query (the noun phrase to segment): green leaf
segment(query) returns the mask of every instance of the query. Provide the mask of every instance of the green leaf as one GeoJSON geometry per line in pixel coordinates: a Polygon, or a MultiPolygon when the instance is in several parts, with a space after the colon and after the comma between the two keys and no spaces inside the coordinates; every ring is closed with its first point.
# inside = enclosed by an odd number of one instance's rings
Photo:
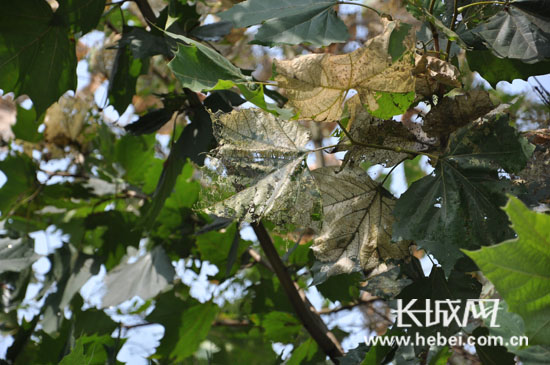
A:
{"type": "Polygon", "coordinates": [[[176,290],[172,290],[162,294],[157,299],[153,312],[146,317],[148,322],[161,324],[165,329],[164,335],[154,357],[159,357],[165,359],[172,359],[176,361],[180,361],[190,356],[198,349],[200,344],[206,337],[219,310],[219,308],[213,302],[200,303],[191,298],[184,299],[176,290]]]}
{"type": "MultiPolygon", "coordinates": [[[[447,279],[443,270],[437,266],[433,266],[429,277],[424,277],[416,279],[413,283],[403,289],[397,298],[402,299],[406,306],[413,299],[417,300],[411,307],[412,310],[426,310],[426,299],[430,300],[431,309],[435,307],[434,301],[447,299],[456,300],[478,299],[481,292],[481,284],[474,278],[469,275],[453,270],[447,279]]],[[[414,335],[416,333],[426,336],[434,335],[439,332],[444,336],[450,336],[454,334],[460,329],[456,322],[452,322],[446,327],[442,323],[430,326],[418,326],[407,316],[403,316],[403,323],[411,325],[411,327],[407,329],[407,333],[414,335]]],[[[422,324],[427,323],[427,317],[422,313],[418,311],[415,315],[422,324]]],[[[458,312],[458,318],[463,318],[465,307],[461,306],[458,312]]]]}
{"type": "Polygon", "coordinates": [[[9,212],[16,207],[16,204],[32,194],[37,185],[35,165],[31,159],[25,155],[9,155],[2,161],[0,161],[0,171],[6,176],[7,180],[0,189],[0,211],[2,216],[6,217],[9,212]]]}
{"type": "Polygon", "coordinates": [[[21,272],[27,268],[40,257],[34,251],[33,242],[28,239],[22,238],[16,239],[16,240],[8,238],[0,238],[0,273],[11,272],[21,272]]]}
{"type": "Polygon", "coordinates": [[[504,209],[512,222],[512,228],[516,231],[518,238],[504,242],[496,246],[483,248],[478,251],[465,251],[476,263],[506,301],[510,311],[520,314],[525,322],[526,333],[529,337],[531,345],[537,344],[550,345],[550,296],[541,294],[550,292],[550,271],[548,265],[548,260],[550,256],[548,252],[550,219],[546,214],[532,212],[517,199],[512,196],[504,209]]]}
{"type": "MultiPolygon", "coordinates": [[[[491,365],[495,363],[505,365],[515,365],[516,363],[514,359],[515,355],[507,351],[504,346],[494,346],[496,345],[488,346],[490,345],[482,346],[478,344],[475,345],[476,353],[481,361],[482,365],[491,365]]],[[[487,337],[489,334],[489,329],[482,327],[478,327],[473,331],[472,335],[477,338],[482,337],[487,337]]]]}
{"type": "Polygon", "coordinates": [[[136,58],[134,58],[128,46],[120,46],[117,52],[114,63],[109,82],[109,89],[108,91],[110,103],[121,115],[131,103],[134,95],[138,77],[148,69],[148,61],[136,58]]]}
{"type": "Polygon", "coordinates": [[[499,177],[499,168],[504,168],[508,171],[519,171],[526,163],[534,148],[516,130],[508,125],[508,117],[500,115],[489,115],[481,121],[459,130],[454,134],[444,155],[440,157],[433,174],[416,181],[398,200],[393,213],[396,219],[393,229],[393,239],[410,239],[433,255],[448,273],[462,254],[460,248],[474,249],[494,244],[511,237],[513,233],[508,226],[508,219],[500,208],[507,201],[504,193],[517,191],[508,180],[499,177]]]}
{"type": "Polygon", "coordinates": [[[133,58],[138,58],[143,59],[157,55],[163,55],[167,57],[172,57],[171,45],[174,43],[168,38],[158,35],[152,31],[148,31],[143,28],[137,27],[127,27],[124,32],[119,42],[119,47],[126,47],[131,50],[133,58]]]}
{"type": "Polygon", "coordinates": [[[105,278],[105,283],[107,288],[107,292],[102,301],[102,306],[107,307],[117,305],[128,299],[138,296],[145,300],[152,298],[160,292],[172,282],[175,275],[175,271],[163,248],[158,246],[151,251],[140,257],[134,263],[123,262],[108,273],[105,278]]]}
{"type": "Polygon", "coordinates": [[[529,0],[517,0],[512,2],[507,9],[499,12],[492,17],[486,22],[481,24],[472,30],[473,32],[482,39],[484,44],[491,49],[496,56],[508,58],[517,59],[530,63],[534,63],[545,59],[550,58],[550,22],[548,19],[548,11],[546,2],[542,0],[537,1],[529,0]]]}
{"type": "Polygon", "coordinates": [[[231,29],[233,28],[233,24],[230,22],[221,21],[216,23],[207,24],[193,29],[189,34],[201,40],[212,41],[218,41],[225,36],[230,33],[231,29]]]}
{"type": "MultiPolygon", "coordinates": [[[[199,165],[204,164],[205,154],[213,146],[214,142],[210,117],[208,113],[201,107],[194,107],[190,112],[191,123],[187,125],[172,148],[168,157],[164,164],[163,169],[153,196],[153,200],[142,220],[142,224],[148,229],[152,226],[165,203],[166,199],[172,194],[177,180],[188,159],[199,165]]],[[[184,179],[190,179],[189,175],[184,179]]]]}
{"type": "Polygon", "coordinates": [[[410,105],[415,101],[415,92],[411,91],[412,92],[404,93],[378,92],[375,93],[374,98],[376,100],[378,108],[374,110],[368,109],[373,116],[383,119],[389,119],[396,115],[402,114],[409,109],[410,105]]]}
{"type": "Polygon", "coordinates": [[[168,65],[182,85],[196,92],[208,89],[213,89],[221,81],[227,82],[222,88],[227,89],[233,87],[235,83],[247,82],[251,79],[246,76],[235,66],[228,60],[216,51],[189,38],[168,32],[166,32],[167,35],[184,42],[189,45],[178,44],[178,48],[174,58],[168,65]]]}
{"type": "Polygon", "coordinates": [[[363,279],[363,274],[359,272],[355,272],[350,274],[343,274],[332,276],[322,283],[316,286],[324,297],[334,302],[339,301],[343,303],[351,302],[355,300],[359,297],[359,284],[363,279]]]}
{"type": "Polygon", "coordinates": [[[533,76],[547,74],[550,69],[550,61],[544,61],[533,64],[528,64],[520,60],[508,58],[500,58],[496,56],[489,50],[466,51],[466,56],[470,70],[479,72],[481,76],[495,88],[498,82],[503,81],[511,82],[516,79],[527,80],[528,77],[533,76]]]}
{"type": "Polygon", "coordinates": [[[197,247],[201,255],[201,259],[210,262],[218,267],[219,273],[215,276],[218,280],[234,274],[238,271],[240,264],[235,260],[230,263],[230,255],[234,242],[237,242],[235,254],[235,258],[240,257],[249,246],[245,241],[240,240],[240,236],[237,228],[237,224],[233,223],[223,232],[212,231],[199,235],[196,240],[197,247]],[[231,263],[230,267],[226,266],[231,263]]]}
{"type": "Polygon", "coordinates": [[[286,363],[288,365],[296,365],[307,364],[316,358],[316,354],[318,354],[318,346],[313,338],[309,337],[307,340],[302,343],[293,351],[291,356],[286,363]]]}
{"type": "Polygon", "coordinates": [[[117,142],[115,147],[114,156],[116,161],[124,170],[123,176],[128,183],[140,186],[145,182],[146,177],[153,165],[162,163],[160,159],[155,158],[155,140],[154,136],[122,136],[117,142]]]}
{"type": "Polygon", "coordinates": [[[90,364],[101,364],[106,363],[108,356],[107,349],[109,345],[113,346],[115,340],[109,335],[98,336],[97,334],[92,336],[83,336],[77,339],[74,347],[69,354],[64,357],[59,363],[59,365],[90,364]]]}
{"type": "Polygon", "coordinates": [[[389,39],[388,53],[391,55],[393,62],[397,61],[404,55],[407,50],[405,38],[409,35],[412,26],[405,23],[401,23],[397,28],[393,30],[389,39]]]}
{"type": "Polygon", "coordinates": [[[270,340],[276,342],[289,343],[293,342],[296,337],[300,332],[302,328],[301,322],[292,315],[290,313],[274,311],[267,314],[261,321],[261,325],[265,330],[264,336],[270,340]]]}
{"type": "Polygon", "coordinates": [[[5,93],[13,91],[16,96],[27,94],[31,99],[39,116],[67,90],[76,88],[76,65],[75,42],[69,38],[69,30],[54,14],[48,3],[42,0],[7,1],[3,6],[0,15],[0,84],[5,93]]]}
{"type": "Polygon", "coordinates": [[[28,110],[17,105],[17,119],[16,124],[12,126],[12,130],[16,138],[33,143],[40,142],[43,138],[43,133],[38,132],[39,121],[37,123],[36,113],[34,109],[28,110]]]}
{"type": "Polygon", "coordinates": [[[310,43],[315,46],[323,46],[335,42],[345,42],[349,36],[346,25],[338,18],[333,9],[338,1],[295,0],[284,0],[275,2],[266,0],[249,0],[233,6],[230,10],[218,14],[222,20],[233,22],[236,27],[246,27],[256,24],[262,24],[253,42],[266,45],[310,43]]]}
{"type": "Polygon", "coordinates": [[[55,16],[62,18],[65,23],[70,26],[72,33],[82,32],[82,34],[88,33],[90,31],[95,28],[99,21],[105,7],[106,0],[59,0],[59,7],[55,13],[55,16]]]}

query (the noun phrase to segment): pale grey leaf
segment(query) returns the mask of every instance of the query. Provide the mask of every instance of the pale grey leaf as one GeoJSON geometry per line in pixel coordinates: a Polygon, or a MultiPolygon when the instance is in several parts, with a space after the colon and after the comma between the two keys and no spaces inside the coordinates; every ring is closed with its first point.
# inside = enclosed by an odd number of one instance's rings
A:
{"type": "Polygon", "coordinates": [[[244,109],[230,113],[213,115],[214,134],[220,146],[213,152],[211,166],[215,167],[220,175],[213,187],[203,196],[210,204],[207,208],[207,212],[215,215],[252,222],[266,217],[279,225],[290,223],[306,226],[314,225],[315,213],[320,213],[318,194],[304,158],[309,151],[305,147],[310,138],[308,131],[295,121],[285,121],[258,109],[244,109]]]}
{"type": "Polygon", "coordinates": [[[33,262],[37,260],[40,256],[35,253],[33,246],[28,240],[20,238],[21,239],[0,238],[0,273],[11,271],[12,272],[19,272],[29,267],[33,262]]]}
{"type": "Polygon", "coordinates": [[[362,269],[369,271],[374,269],[381,263],[389,259],[400,259],[409,255],[408,242],[391,243],[391,232],[393,221],[392,210],[396,200],[378,184],[369,178],[365,171],[359,168],[349,168],[341,171],[336,167],[325,167],[312,172],[322,197],[324,219],[321,233],[314,241],[312,248],[317,258],[322,261],[335,262],[330,269],[330,274],[334,275],[344,272],[352,272],[358,264],[362,269]]]}
{"type": "Polygon", "coordinates": [[[161,246],[156,246],[153,250],[140,257],[134,263],[123,262],[109,272],[105,278],[105,283],[107,288],[107,292],[102,301],[102,307],[107,307],[117,305],[135,296],[138,296],[145,300],[149,299],[155,296],[159,293],[172,282],[175,275],[175,271],[168,257],[161,246]]]}

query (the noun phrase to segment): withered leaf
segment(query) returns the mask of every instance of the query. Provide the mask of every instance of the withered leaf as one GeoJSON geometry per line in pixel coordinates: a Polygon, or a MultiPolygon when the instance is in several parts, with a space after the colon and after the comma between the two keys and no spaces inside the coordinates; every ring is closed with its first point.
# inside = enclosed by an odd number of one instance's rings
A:
{"type": "Polygon", "coordinates": [[[433,94],[438,89],[440,84],[453,87],[461,87],[461,83],[459,80],[459,71],[455,66],[450,63],[433,56],[421,55],[415,55],[415,67],[413,73],[416,77],[416,81],[415,90],[416,94],[423,97],[427,97],[433,94]]]}
{"type": "Polygon", "coordinates": [[[341,55],[319,54],[312,54],[303,56],[290,60],[275,61],[276,75],[275,79],[280,87],[285,89],[289,102],[299,113],[300,117],[320,121],[332,121],[340,118],[343,103],[349,90],[354,89],[358,92],[362,103],[370,110],[378,110],[377,97],[379,92],[398,93],[408,93],[415,90],[415,82],[412,73],[413,66],[412,51],[414,44],[414,40],[412,36],[404,38],[403,44],[408,51],[400,59],[393,62],[388,50],[392,32],[399,27],[399,22],[387,22],[383,33],[369,40],[364,46],[351,53],[341,55]]]}
{"type": "Polygon", "coordinates": [[[365,171],[359,168],[350,168],[340,171],[338,167],[327,167],[311,171],[322,196],[324,221],[321,233],[314,241],[312,248],[316,256],[320,261],[329,262],[321,267],[321,272],[326,272],[327,276],[352,272],[359,266],[363,269],[369,271],[374,269],[380,264],[389,259],[400,259],[409,255],[408,242],[391,243],[393,217],[391,213],[395,203],[395,198],[374,181],[369,178],[365,171]]]}
{"type": "Polygon", "coordinates": [[[296,122],[285,121],[259,109],[246,109],[224,114],[213,115],[214,134],[220,146],[213,153],[210,165],[216,167],[220,175],[219,180],[204,196],[209,205],[207,212],[219,216],[239,219],[249,222],[257,221],[265,217],[280,225],[289,223],[315,227],[315,221],[319,219],[321,211],[317,191],[305,161],[308,151],[305,147],[310,138],[307,130],[296,122]]]}
{"type": "MultiPolygon", "coordinates": [[[[351,137],[356,142],[380,145],[390,147],[400,147],[405,149],[419,151],[425,149],[424,145],[417,141],[416,137],[401,123],[393,120],[383,120],[370,115],[361,104],[357,95],[346,102],[350,117],[348,126],[351,137]]],[[[373,164],[383,164],[387,166],[392,166],[409,156],[405,153],[400,153],[388,150],[365,147],[357,144],[349,146],[349,141],[344,135],[336,151],[347,149],[348,151],[344,160],[344,164],[350,163],[352,164],[367,161],[373,164]]]]}
{"type": "Polygon", "coordinates": [[[444,134],[449,134],[473,121],[478,118],[483,116],[495,108],[490,98],[489,93],[483,90],[472,90],[464,94],[453,97],[446,96],[426,115],[422,129],[430,136],[437,137],[444,134]]]}

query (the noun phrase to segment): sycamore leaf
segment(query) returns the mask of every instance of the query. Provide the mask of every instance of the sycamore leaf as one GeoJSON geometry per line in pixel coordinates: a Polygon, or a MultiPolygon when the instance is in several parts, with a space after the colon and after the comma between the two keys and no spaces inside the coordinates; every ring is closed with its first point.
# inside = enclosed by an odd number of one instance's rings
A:
{"type": "Polygon", "coordinates": [[[245,76],[242,72],[227,59],[215,50],[189,38],[169,32],[165,32],[166,35],[185,43],[185,45],[180,43],[174,57],[168,65],[171,69],[178,80],[186,87],[198,92],[207,89],[218,88],[227,89],[235,86],[235,83],[240,83],[250,81],[250,77],[245,76]]]}
{"type": "Polygon", "coordinates": [[[475,249],[485,245],[491,245],[513,236],[513,232],[508,227],[508,219],[500,208],[506,201],[505,192],[518,192],[507,179],[500,176],[502,167],[510,172],[518,171],[525,165],[533,150],[525,138],[521,137],[514,128],[508,125],[508,116],[490,114],[485,118],[454,133],[444,155],[440,157],[433,173],[413,183],[397,202],[394,212],[396,219],[393,229],[394,240],[410,239],[435,256],[448,274],[457,260],[463,256],[459,248],[475,249]]]}
{"type": "Polygon", "coordinates": [[[356,271],[356,265],[367,271],[375,269],[379,264],[389,259],[401,259],[409,255],[408,242],[391,243],[391,232],[393,220],[391,213],[395,203],[395,199],[377,183],[370,179],[364,170],[359,168],[351,168],[340,171],[338,167],[328,167],[311,171],[322,196],[324,219],[321,234],[315,239],[312,248],[317,258],[322,261],[331,263],[322,268],[320,272],[326,272],[327,276],[356,271]]]}
{"type": "Polygon", "coordinates": [[[458,69],[453,65],[436,57],[424,55],[416,55],[415,60],[415,66],[413,73],[416,77],[416,81],[415,90],[417,94],[425,97],[429,97],[438,90],[441,84],[444,85],[454,87],[461,87],[461,82],[459,81],[460,73],[458,69]]]}
{"type": "Polygon", "coordinates": [[[305,161],[308,151],[305,147],[310,138],[308,131],[296,122],[285,121],[258,109],[246,109],[230,113],[213,115],[213,128],[219,147],[214,151],[212,163],[224,176],[215,189],[206,192],[206,200],[213,203],[206,211],[218,216],[231,217],[251,222],[266,217],[280,224],[291,223],[306,225],[313,219],[318,219],[319,208],[317,202],[318,194],[305,161]]]}
{"type": "MultiPolygon", "coordinates": [[[[275,60],[276,81],[281,88],[285,89],[290,105],[294,107],[302,118],[309,118],[319,121],[327,120],[332,121],[340,118],[343,103],[349,91],[354,88],[358,93],[362,103],[370,110],[375,111],[379,109],[378,99],[385,93],[409,93],[415,90],[415,82],[412,72],[414,66],[411,52],[405,52],[398,61],[392,63],[392,56],[389,52],[390,40],[393,31],[400,29],[400,24],[396,22],[388,22],[382,34],[369,40],[362,48],[348,54],[339,55],[321,54],[310,54],[290,60],[275,60]]],[[[403,45],[408,50],[413,50],[414,40],[410,36],[404,38],[403,45]]],[[[397,47],[392,43],[393,48],[397,47]]]]}
{"type": "Polygon", "coordinates": [[[483,90],[473,90],[454,97],[446,96],[441,99],[436,106],[431,109],[424,119],[422,129],[430,136],[434,136],[447,135],[476,119],[485,115],[495,108],[489,96],[489,93],[483,90]]]}
{"type": "Polygon", "coordinates": [[[335,42],[345,42],[349,36],[346,25],[338,17],[333,8],[338,2],[334,0],[281,0],[277,1],[261,0],[248,0],[234,6],[230,9],[219,14],[222,20],[233,22],[236,27],[246,27],[256,24],[262,24],[255,37],[253,43],[266,45],[310,43],[315,46],[325,46],[335,42]]]}
{"type": "Polygon", "coordinates": [[[525,328],[531,344],[550,345],[550,280],[550,268],[548,264],[550,257],[550,217],[544,214],[531,211],[516,198],[512,197],[504,209],[512,222],[512,228],[517,232],[517,238],[502,243],[492,247],[485,247],[478,251],[465,251],[476,263],[506,301],[510,311],[520,314],[525,322],[525,328]]]}
{"type": "MultiPolygon", "coordinates": [[[[402,123],[391,120],[384,120],[376,118],[367,112],[362,106],[359,100],[358,96],[353,96],[346,104],[348,108],[350,117],[348,126],[350,135],[356,142],[380,145],[391,147],[398,147],[411,150],[421,150],[425,147],[417,141],[415,137],[402,123]]],[[[383,164],[391,167],[408,156],[406,153],[399,153],[392,151],[365,147],[357,144],[346,147],[349,143],[348,137],[344,136],[341,141],[337,150],[342,150],[347,148],[348,152],[345,156],[344,164],[350,163],[353,164],[367,161],[373,164],[383,164]]]]}
{"type": "MultiPolygon", "coordinates": [[[[55,14],[47,2],[34,0],[4,1],[0,15],[0,84],[4,93],[13,92],[18,96],[25,94],[30,97],[39,116],[68,89],[76,89],[77,82],[76,71],[77,62],[75,52],[75,41],[70,39],[69,27],[65,23],[67,14],[55,14]]],[[[60,11],[71,5],[60,7],[60,11]]]]}
{"type": "Polygon", "coordinates": [[[550,58],[550,27],[548,5],[546,1],[518,0],[511,2],[510,7],[496,14],[486,22],[482,23],[472,31],[482,39],[484,44],[492,50],[497,56],[506,58],[519,59],[525,62],[533,63],[550,58]]]}

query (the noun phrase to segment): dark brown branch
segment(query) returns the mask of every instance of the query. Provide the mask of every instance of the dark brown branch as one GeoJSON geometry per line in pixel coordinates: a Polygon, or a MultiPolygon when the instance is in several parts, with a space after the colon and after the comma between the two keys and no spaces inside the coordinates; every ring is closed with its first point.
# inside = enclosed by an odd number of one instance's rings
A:
{"type": "Polygon", "coordinates": [[[338,341],[335,337],[328,329],[326,325],[320,317],[306,300],[305,295],[301,295],[296,287],[273,244],[271,237],[261,222],[251,224],[262,248],[268,259],[298,317],[306,329],[324,352],[329,356],[334,363],[339,364],[338,358],[343,356],[343,351],[338,341]]]}
{"type": "Polygon", "coordinates": [[[150,5],[147,0],[134,0],[140,11],[147,22],[155,24],[154,23],[156,22],[157,18],[154,13],[150,5]]]}

